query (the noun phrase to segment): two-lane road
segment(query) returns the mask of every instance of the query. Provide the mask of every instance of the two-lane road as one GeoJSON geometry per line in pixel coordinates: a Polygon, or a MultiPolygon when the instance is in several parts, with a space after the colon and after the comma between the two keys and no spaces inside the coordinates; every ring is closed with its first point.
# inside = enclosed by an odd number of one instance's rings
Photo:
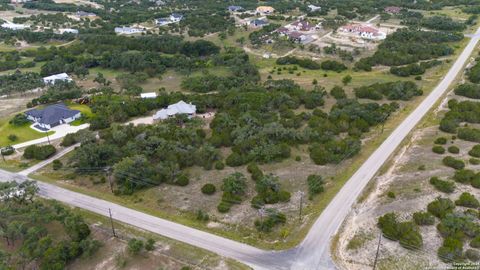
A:
{"type": "MultiPolygon", "coordinates": [[[[205,249],[226,257],[230,257],[246,264],[256,269],[291,269],[298,270],[331,269],[335,268],[330,256],[330,242],[361,192],[374,175],[417,124],[443,95],[464,67],[480,38],[480,28],[479,28],[447,74],[439,84],[422,102],[389,136],[348,181],[316,221],[302,243],[294,249],[279,252],[262,250],[254,247],[153,216],[106,201],[64,189],[54,185],[39,182],[40,195],[48,198],[55,199],[64,203],[103,215],[108,217],[108,208],[112,210],[113,218],[127,224],[205,249]]],[[[23,174],[0,171],[0,181],[18,180],[22,181],[28,178],[23,174]]]]}

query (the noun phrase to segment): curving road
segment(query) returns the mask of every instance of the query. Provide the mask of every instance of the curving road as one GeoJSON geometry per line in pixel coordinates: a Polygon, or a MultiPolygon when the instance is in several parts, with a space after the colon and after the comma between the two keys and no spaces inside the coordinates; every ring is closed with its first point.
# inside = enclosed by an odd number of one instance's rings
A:
{"type": "MultiPolygon", "coordinates": [[[[235,259],[257,269],[300,269],[304,270],[331,269],[335,268],[330,256],[330,239],[335,234],[363,189],[390,156],[423,117],[446,92],[451,84],[462,70],[477,44],[480,38],[480,28],[479,28],[449,71],[438,85],[407,118],[403,121],[347,182],[316,221],[301,244],[293,249],[279,252],[263,250],[215,235],[159,218],[106,201],[64,189],[54,185],[38,182],[41,196],[53,199],[106,216],[108,216],[108,208],[112,210],[113,218],[122,222],[180,241],[211,251],[223,256],[235,259]]],[[[0,170],[0,181],[7,181],[12,180],[22,181],[28,178],[26,174],[33,171],[30,168],[28,172],[12,173],[0,170]]]]}

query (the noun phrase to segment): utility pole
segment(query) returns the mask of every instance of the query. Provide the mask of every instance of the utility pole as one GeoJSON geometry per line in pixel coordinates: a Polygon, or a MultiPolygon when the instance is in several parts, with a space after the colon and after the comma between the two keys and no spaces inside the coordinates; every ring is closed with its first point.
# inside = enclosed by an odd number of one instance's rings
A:
{"type": "Polygon", "coordinates": [[[112,216],[111,210],[109,207],[109,213],[111,224],[112,230],[114,237],[117,237],[115,230],[112,216]]]}
{"type": "Polygon", "coordinates": [[[111,169],[112,168],[108,167],[106,168],[106,172],[109,184],[112,194],[114,193],[113,187],[112,176],[111,169]]]}
{"type": "Polygon", "coordinates": [[[304,192],[302,191],[300,191],[300,198],[299,213],[299,219],[300,223],[302,219],[302,214],[303,202],[304,192]]]}
{"type": "Polygon", "coordinates": [[[380,231],[378,245],[377,244],[377,249],[374,261],[373,270],[377,269],[376,268],[376,266],[379,254],[380,246],[381,244],[382,234],[380,231]]]}
{"type": "Polygon", "coordinates": [[[49,139],[49,131],[46,132],[47,138],[47,140],[50,145],[51,145],[51,143],[49,139]]]}

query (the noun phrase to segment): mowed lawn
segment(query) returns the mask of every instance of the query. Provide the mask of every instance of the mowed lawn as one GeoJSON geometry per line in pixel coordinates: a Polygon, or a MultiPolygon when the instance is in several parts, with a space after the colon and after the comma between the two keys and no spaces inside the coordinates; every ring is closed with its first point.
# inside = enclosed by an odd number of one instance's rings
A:
{"type": "MultiPolygon", "coordinates": [[[[22,126],[15,126],[8,123],[11,118],[12,117],[8,118],[0,119],[0,147],[17,144],[23,142],[31,140],[40,138],[46,136],[46,133],[42,133],[34,130],[30,128],[30,123],[22,126]],[[8,139],[8,136],[12,134],[18,136],[17,140],[13,142],[8,139]]],[[[53,135],[53,132],[48,133],[53,135]]]]}

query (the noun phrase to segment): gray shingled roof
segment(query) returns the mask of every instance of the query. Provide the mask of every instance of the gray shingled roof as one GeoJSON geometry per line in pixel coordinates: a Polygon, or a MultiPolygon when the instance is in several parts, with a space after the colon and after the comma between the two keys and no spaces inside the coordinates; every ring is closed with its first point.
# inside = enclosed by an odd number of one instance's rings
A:
{"type": "Polygon", "coordinates": [[[72,110],[63,104],[57,104],[51,105],[41,110],[37,109],[33,109],[24,113],[27,115],[29,115],[39,119],[39,123],[45,124],[49,125],[58,123],[60,120],[72,117],[78,114],[80,111],[76,110],[72,110]]]}

